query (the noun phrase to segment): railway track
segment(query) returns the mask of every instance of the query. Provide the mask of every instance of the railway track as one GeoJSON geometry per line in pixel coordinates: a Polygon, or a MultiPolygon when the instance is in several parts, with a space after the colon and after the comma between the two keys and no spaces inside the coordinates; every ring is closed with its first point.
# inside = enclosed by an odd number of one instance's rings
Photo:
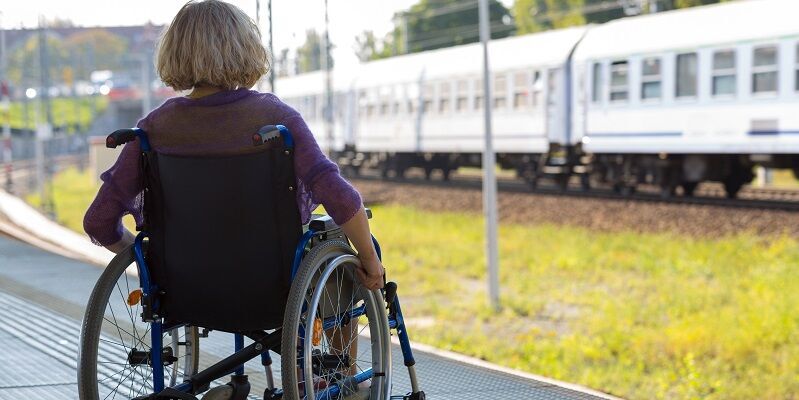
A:
{"type": "MultiPolygon", "coordinates": [[[[584,190],[576,183],[570,184],[567,190],[562,190],[555,186],[539,185],[535,188],[515,178],[498,178],[498,190],[508,192],[582,198],[617,200],[625,200],[660,203],[703,205],[733,208],[760,209],[790,211],[799,211],[799,190],[772,188],[745,187],[739,193],[736,199],[727,198],[723,188],[720,184],[706,183],[697,188],[695,195],[690,197],[678,195],[663,197],[657,187],[643,185],[638,187],[634,193],[627,195],[620,194],[608,187],[594,187],[589,190],[584,190]]],[[[367,173],[348,178],[375,181],[386,181],[396,183],[435,187],[445,187],[480,190],[482,186],[481,176],[474,175],[452,174],[449,180],[426,180],[422,174],[408,173],[405,178],[383,178],[376,174],[367,173]]]]}
{"type": "MultiPolygon", "coordinates": [[[[565,192],[554,185],[539,185],[535,188],[515,178],[507,177],[498,177],[498,187],[499,191],[529,194],[533,195],[537,194],[583,198],[619,200],[630,200],[648,202],[705,205],[737,208],[782,210],[787,211],[799,211],[799,190],[772,188],[763,188],[748,186],[742,189],[734,200],[727,198],[722,185],[713,183],[703,183],[696,191],[694,196],[689,197],[678,195],[663,197],[657,187],[641,185],[635,193],[628,195],[622,195],[607,187],[596,187],[586,191],[577,183],[571,184],[565,192]]],[[[453,173],[448,181],[438,179],[426,180],[423,174],[410,171],[405,178],[382,178],[375,172],[369,172],[348,178],[375,181],[383,181],[421,186],[458,188],[480,190],[482,186],[481,176],[472,174],[453,173]]],[[[16,192],[30,190],[34,179],[36,165],[33,159],[14,161],[12,168],[12,178],[16,192]]],[[[66,155],[48,159],[49,173],[54,173],[67,167],[87,162],[85,155],[66,155]]],[[[0,171],[0,187],[5,187],[7,175],[5,168],[0,171]]]]}
{"type": "MultiPolygon", "coordinates": [[[[9,173],[11,174],[11,188],[14,193],[18,195],[26,193],[34,189],[36,176],[36,163],[34,159],[22,159],[24,160],[13,161],[10,170],[6,164],[0,164],[0,189],[6,190],[9,173]]],[[[75,155],[65,155],[46,158],[45,163],[45,175],[48,176],[71,166],[81,165],[83,163],[88,163],[88,156],[84,154],[79,154],[75,155]]]]}

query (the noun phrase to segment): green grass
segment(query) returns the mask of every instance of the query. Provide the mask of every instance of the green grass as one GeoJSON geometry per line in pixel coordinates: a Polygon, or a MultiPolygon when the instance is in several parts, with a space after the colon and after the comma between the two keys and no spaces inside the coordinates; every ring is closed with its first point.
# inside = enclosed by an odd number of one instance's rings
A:
{"type": "Polygon", "coordinates": [[[777,187],[795,189],[799,189],[799,181],[794,175],[792,171],[787,169],[782,169],[778,170],[773,170],[773,177],[772,186],[777,187]]]}
{"type": "MultiPolygon", "coordinates": [[[[382,243],[389,279],[397,281],[412,339],[530,372],[580,384],[632,399],[796,399],[799,393],[799,241],[788,237],[759,237],[754,234],[702,239],[663,234],[604,233],[573,227],[504,225],[499,229],[502,311],[492,312],[486,301],[482,219],[473,213],[431,213],[400,205],[374,206],[373,231],[382,243]]],[[[59,219],[73,229],[80,229],[79,221],[94,191],[86,176],[72,171],[57,176],[54,187],[59,219]]]]}
{"type": "MultiPolygon", "coordinates": [[[[57,126],[62,126],[67,125],[71,127],[76,123],[85,128],[92,122],[91,101],[95,102],[96,112],[100,113],[106,109],[108,102],[105,97],[89,98],[84,97],[79,99],[63,98],[58,98],[52,99],[52,108],[54,124],[57,126]]],[[[26,121],[25,110],[25,103],[18,101],[10,102],[10,109],[11,127],[17,129],[25,128],[32,129],[35,127],[34,118],[34,107],[39,106],[38,119],[41,122],[46,122],[44,111],[40,101],[28,102],[28,115],[26,121]]]]}

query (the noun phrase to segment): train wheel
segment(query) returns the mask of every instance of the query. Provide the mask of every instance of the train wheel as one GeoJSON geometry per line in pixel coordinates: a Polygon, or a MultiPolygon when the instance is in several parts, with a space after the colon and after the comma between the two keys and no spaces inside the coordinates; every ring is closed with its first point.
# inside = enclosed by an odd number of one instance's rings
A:
{"type": "Polygon", "coordinates": [[[580,181],[581,189],[584,191],[589,191],[591,188],[591,182],[589,173],[585,173],[580,175],[580,181]]]}
{"type": "Polygon", "coordinates": [[[446,167],[442,169],[442,180],[445,181],[449,181],[452,169],[446,167]]]}
{"type": "Polygon", "coordinates": [[[621,183],[615,183],[613,186],[613,191],[622,196],[630,196],[635,193],[636,189],[636,187],[632,185],[621,183]]]}
{"type": "Polygon", "coordinates": [[[568,174],[559,174],[555,176],[555,181],[557,188],[561,191],[565,191],[568,189],[568,185],[570,180],[570,175],[568,174]]]}
{"type": "Polygon", "coordinates": [[[681,186],[683,190],[683,196],[688,197],[693,197],[694,195],[695,190],[700,182],[682,182],[681,186]]]}
{"type": "Polygon", "coordinates": [[[430,181],[432,177],[433,169],[432,167],[427,167],[427,165],[424,169],[425,180],[430,181]]]}
{"type": "Polygon", "coordinates": [[[739,177],[735,176],[731,176],[726,179],[723,183],[727,197],[731,199],[736,198],[738,193],[743,185],[743,181],[739,177]]]}
{"type": "Polygon", "coordinates": [[[674,196],[676,190],[676,186],[668,183],[663,183],[665,184],[661,184],[660,191],[660,196],[663,198],[669,198],[673,196],[674,196]]]}

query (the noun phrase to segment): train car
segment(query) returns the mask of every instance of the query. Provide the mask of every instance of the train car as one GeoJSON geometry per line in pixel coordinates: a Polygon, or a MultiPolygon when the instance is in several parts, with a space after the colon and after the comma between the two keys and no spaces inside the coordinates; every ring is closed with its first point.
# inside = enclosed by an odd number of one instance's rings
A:
{"type": "MultiPolygon", "coordinates": [[[[742,0],[728,3],[620,19],[603,24],[559,30],[495,40],[490,45],[494,147],[500,167],[511,168],[533,185],[542,177],[552,178],[564,189],[576,174],[586,189],[597,182],[609,184],[622,193],[631,193],[641,183],[658,184],[666,197],[677,192],[691,196],[700,182],[721,181],[731,198],[753,178],[753,167],[792,168],[799,177],[799,113],[792,112],[799,104],[799,26],[791,17],[799,14],[799,0],[742,0]]],[[[483,144],[482,46],[477,43],[363,63],[346,76],[334,71],[334,152],[340,165],[353,169],[378,168],[384,176],[402,176],[409,167],[422,167],[428,177],[438,168],[444,178],[459,166],[479,166],[483,144]]],[[[321,144],[328,141],[322,122],[323,73],[312,73],[279,80],[278,93],[305,115],[321,144]]]]}
{"type": "Polygon", "coordinates": [[[799,45],[799,27],[794,16],[799,15],[799,0],[748,0],[667,12],[612,21],[590,29],[574,52],[571,144],[590,157],[586,162],[595,178],[611,183],[619,190],[630,191],[641,182],[659,184],[664,195],[671,195],[680,186],[684,195],[691,195],[698,182],[722,181],[729,197],[734,197],[742,185],[752,181],[754,164],[778,168],[792,168],[799,177],[799,45]]]}
{"type": "MultiPolygon", "coordinates": [[[[344,151],[338,161],[345,166],[378,168],[386,175],[402,176],[409,167],[422,167],[428,176],[437,168],[446,179],[450,171],[465,165],[479,165],[484,144],[482,62],[482,47],[477,43],[365,63],[353,72],[350,80],[337,74],[334,78],[337,114],[336,131],[340,133],[344,151]]],[[[506,167],[523,171],[537,168],[543,156],[549,153],[550,143],[564,137],[568,126],[568,92],[569,60],[572,51],[585,32],[585,26],[492,41],[490,48],[493,94],[491,101],[494,115],[493,138],[499,162],[506,167]]],[[[315,123],[323,88],[322,73],[313,73],[279,80],[277,93],[291,104],[301,102],[297,106],[304,114],[322,142],[323,128],[315,123]]]]}

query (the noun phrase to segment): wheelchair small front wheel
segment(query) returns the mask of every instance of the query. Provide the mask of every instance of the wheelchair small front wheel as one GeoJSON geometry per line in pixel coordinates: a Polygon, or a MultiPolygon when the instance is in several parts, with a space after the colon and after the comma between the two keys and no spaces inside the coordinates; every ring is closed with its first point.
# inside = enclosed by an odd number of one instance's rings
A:
{"type": "MultiPolygon", "coordinates": [[[[91,294],[82,325],[78,358],[78,387],[80,400],[92,400],[116,398],[131,398],[152,393],[153,387],[152,367],[148,364],[150,349],[150,324],[143,322],[140,317],[141,307],[137,297],[141,295],[132,246],[117,255],[108,265],[97,282],[91,294]]],[[[199,335],[196,327],[182,326],[164,332],[162,354],[169,356],[164,369],[165,385],[173,386],[197,372],[199,352],[199,335]]]]}
{"type": "Polygon", "coordinates": [[[385,303],[380,290],[368,290],[355,279],[355,269],[361,265],[350,246],[344,240],[329,240],[312,248],[303,261],[292,285],[285,313],[282,335],[282,380],[285,399],[292,400],[320,398],[319,394],[328,393],[322,398],[344,398],[356,394],[374,400],[389,399],[391,390],[391,360],[390,335],[385,303]]]}

